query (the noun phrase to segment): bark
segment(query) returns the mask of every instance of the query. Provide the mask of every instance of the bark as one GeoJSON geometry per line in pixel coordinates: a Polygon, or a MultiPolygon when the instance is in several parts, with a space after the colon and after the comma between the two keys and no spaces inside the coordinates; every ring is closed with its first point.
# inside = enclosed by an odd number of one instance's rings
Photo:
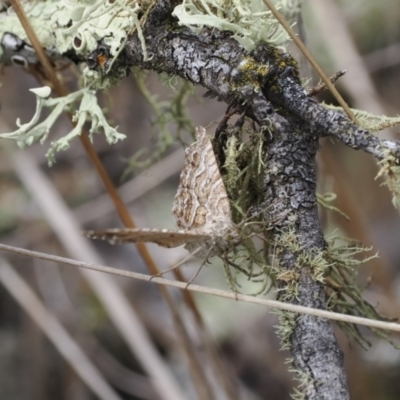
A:
{"type": "MultiPolygon", "coordinates": [[[[294,245],[278,239],[274,257],[279,260],[280,275],[278,275],[278,282],[281,290],[278,296],[283,300],[313,308],[325,309],[325,293],[323,284],[315,279],[312,266],[304,261],[302,255],[307,254],[312,257],[325,250],[325,243],[318,217],[316,190],[316,178],[315,157],[318,147],[317,138],[306,131],[300,132],[297,126],[275,113],[272,117],[274,129],[272,142],[268,148],[265,162],[267,171],[265,182],[266,205],[272,198],[277,205],[270,213],[272,219],[279,221],[274,227],[274,236],[283,238],[290,233],[290,239],[299,242],[294,245]],[[296,285],[296,294],[292,296],[287,294],[289,285],[296,285]]],[[[300,377],[301,391],[307,399],[320,399],[329,400],[349,398],[343,366],[343,354],[338,345],[329,321],[325,319],[302,315],[290,318],[294,324],[289,338],[294,367],[301,372],[300,377]]],[[[288,323],[283,317],[282,324],[288,323]]]]}
{"type": "MultiPolygon", "coordinates": [[[[398,159],[400,155],[400,142],[380,139],[369,132],[350,121],[343,112],[327,109],[308,96],[307,91],[302,87],[298,74],[297,62],[289,55],[272,46],[262,45],[250,52],[245,51],[232,37],[230,33],[204,28],[198,33],[177,25],[171,15],[172,9],[168,1],[159,1],[149,17],[144,32],[150,61],[144,61],[141,44],[136,34],[128,42],[119,65],[133,66],[179,76],[197,85],[201,85],[209,90],[208,95],[228,103],[234,100],[245,103],[248,109],[247,114],[261,125],[268,125],[269,117],[276,111],[284,116],[298,119],[297,124],[316,137],[332,136],[354,149],[360,149],[373,155],[380,161],[387,156],[386,149],[398,159]]],[[[97,55],[91,55],[92,59],[97,55]]]]}

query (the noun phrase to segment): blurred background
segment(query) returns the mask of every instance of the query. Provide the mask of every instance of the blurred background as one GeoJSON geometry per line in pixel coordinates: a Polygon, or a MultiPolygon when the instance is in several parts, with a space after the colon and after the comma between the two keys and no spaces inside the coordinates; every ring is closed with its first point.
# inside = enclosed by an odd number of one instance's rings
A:
{"type": "MultiPolygon", "coordinates": [[[[81,271],[65,266],[2,252],[0,261],[0,399],[15,400],[46,399],[161,399],[148,377],[151,372],[164,371],[165,384],[176,385],[180,392],[168,398],[196,399],[203,378],[208,381],[218,400],[227,398],[221,390],[223,378],[212,372],[216,361],[210,361],[194,314],[183,305],[182,294],[174,289],[168,291],[190,336],[205,377],[192,380],[193,370],[184,350],[176,321],[155,284],[81,271]],[[60,322],[62,334],[51,324],[54,317],[60,322]],[[79,358],[79,350],[88,356],[85,360],[79,358]]],[[[134,245],[112,246],[102,242],[90,242],[81,236],[80,230],[122,227],[114,208],[80,142],[76,140],[68,151],[58,153],[55,165],[49,168],[45,159],[48,143],[34,145],[26,151],[18,150],[14,143],[0,142],[0,243],[144,273],[149,273],[134,245]]],[[[302,17],[297,26],[308,48],[329,76],[344,68],[348,73],[338,81],[338,88],[351,107],[396,117],[400,108],[400,2],[393,0],[368,0],[336,1],[304,0],[302,17]]],[[[321,210],[321,219],[327,235],[335,233],[355,239],[379,253],[379,257],[360,267],[358,279],[366,297],[385,317],[400,317],[400,212],[393,207],[390,194],[382,179],[375,179],[379,169],[371,156],[347,148],[338,142],[321,141],[318,163],[320,192],[335,192],[338,199],[333,203],[351,218],[349,222],[337,214],[321,210]]],[[[118,86],[100,95],[104,105],[110,108],[108,117],[128,138],[110,148],[101,134],[95,136],[94,144],[106,169],[120,192],[137,226],[151,228],[174,228],[171,210],[183,162],[183,146],[178,140],[147,168],[128,169],[130,157],[146,149],[138,159],[143,161],[159,148],[158,129],[154,122],[168,111],[164,103],[157,117],[142,87],[132,74],[118,86]]],[[[245,399],[289,400],[294,383],[285,361],[290,355],[281,349],[276,333],[277,316],[265,308],[204,295],[195,295],[195,300],[227,376],[245,399]]],[[[400,399],[400,352],[383,340],[361,328],[372,347],[363,349],[335,328],[343,350],[352,400],[400,399]]],[[[0,70],[0,133],[13,131],[18,117],[24,122],[30,120],[35,108],[35,98],[27,89],[39,86],[34,78],[21,69],[7,67],[0,70]]],[[[188,101],[189,116],[194,125],[208,126],[210,135],[227,108],[224,104],[203,97],[204,90],[197,87],[188,101]]],[[[196,284],[228,289],[222,266],[215,259],[201,271],[196,284]]],[[[168,268],[188,254],[183,248],[168,249],[149,244],[150,253],[160,269],[168,268]]],[[[154,74],[148,74],[144,87],[160,101],[169,101],[175,92],[154,74]]],[[[304,79],[311,79],[309,86],[320,81],[294,48],[293,53],[301,62],[304,79]]],[[[66,134],[71,128],[66,118],[51,132],[49,141],[66,134]]],[[[198,262],[189,262],[181,270],[187,280],[197,271],[198,262]]],[[[400,139],[397,128],[377,134],[382,137],[400,139]]],[[[76,74],[67,71],[63,74],[72,90],[75,86],[76,74]]],[[[335,105],[335,101],[326,91],[319,100],[335,105]]],[[[184,133],[181,141],[191,143],[190,134],[184,133]]]]}

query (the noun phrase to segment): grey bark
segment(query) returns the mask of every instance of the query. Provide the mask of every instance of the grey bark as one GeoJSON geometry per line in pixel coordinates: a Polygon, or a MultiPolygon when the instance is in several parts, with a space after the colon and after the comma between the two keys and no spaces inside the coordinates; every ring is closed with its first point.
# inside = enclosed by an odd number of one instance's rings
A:
{"type": "MultiPolygon", "coordinates": [[[[285,300],[308,307],[325,309],[326,304],[323,284],[314,280],[312,268],[301,260],[300,255],[305,252],[312,255],[325,249],[325,243],[318,217],[316,193],[316,178],[315,157],[318,147],[318,139],[307,131],[300,131],[299,127],[275,113],[271,116],[274,128],[273,137],[267,151],[266,164],[267,171],[273,171],[266,174],[265,185],[266,203],[273,201],[277,206],[270,212],[272,219],[280,221],[274,225],[274,235],[277,237],[291,231],[299,241],[301,253],[294,251],[290,246],[278,245],[275,250],[281,272],[290,271],[298,275],[297,282],[297,296],[285,300]]],[[[349,398],[343,364],[343,354],[338,345],[329,321],[325,319],[300,314],[295,320],[295,325],[290,338],[291,349],[294,367],[300,371],[303,378],[301,389],[307,399],[320,399],[329,400],[349,398]]],[[[278,281],[281,290],[286,285],[287,280],[278,281]]]]}

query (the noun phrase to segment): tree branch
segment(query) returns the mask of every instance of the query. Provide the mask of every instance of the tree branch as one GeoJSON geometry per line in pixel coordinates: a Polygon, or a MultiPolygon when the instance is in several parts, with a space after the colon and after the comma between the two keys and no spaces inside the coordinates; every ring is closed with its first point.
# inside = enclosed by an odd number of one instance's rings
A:
{"type": "MultiPolygon", "coordinates": [[[[270,219],[278,221],[274,226],[273,233],[275,240],[275,253],[274,258],[277,262],[278,275],[279,299],[294,304],[306,305],[313,308],[326,309],[326,303],[324,286],[320,278],[322,266],[314,260],[327,249],[318,218],[316,191],[316,178],[315,157],[318,147],[318,139],[306,131],[299,131],[298,127],[275,113],[271,117],[273,128],[271,143],[268,147],[265,162],[267,173],[265,179],[265,204],[269,204],[273,198],[277,205],[272,210],[268,207],[270,219]]],[[[281,313],[281,329],[283,340],[291,350],[296,370],[299,374],[300,386],[307,399],[349,399],[343,364],[343,353],[339,348],[329,320],[302,315],[281,313]]]]}
{"type": "MultiPolygon", "coordinates": [[[[381,160],[392,154],[397,160],[400,156],[400,142],[380,139],[352,122],[343,112],[328,109],[311,98],[302,86],[298,74],[297,62],[287,53],[282,52],[273,46],[261,45],[251,52],[247,52],[231,37],[231,33],[204,28],[196,34],[191,29],[179,27],[171,15],[172,9],[168,0],[157,2],[144,28],[144,34],[148,53],[150,60],[144,61],[139,38],[135,35],[128,40],[120,65],[133,66],[180,76],[196,85],[200,85],[208,89],[210,95],[228,103],[234,100],[244,103],[248,106],[247,114],[262,126],[269,125],[270,115],[276,110],[286,117],[299,119],[298,124],[302,122],[310,133],[319,137],[332,136],[355,150],[363,150],[381,160]]],[[[99,56],[95,51],[90,57],[94,59],[99,56]]],[[[100,67],[93,64],[93,69],[100,67]]]]}

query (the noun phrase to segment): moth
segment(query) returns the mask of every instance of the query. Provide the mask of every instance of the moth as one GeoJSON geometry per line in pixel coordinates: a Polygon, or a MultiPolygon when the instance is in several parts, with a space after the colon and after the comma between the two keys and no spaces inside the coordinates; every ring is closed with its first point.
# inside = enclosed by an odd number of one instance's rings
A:
{"type": "Polygon", "coordinates": [[[196,141],[185,150],[184,168],[181,173],[179,186],[173,204],[172,212],[179,230],[160,229],[111,229],[91,231],[86,231],[85,235],[91,238],[107,240],[115,245],[128,242],[152,242],[164,247],[171,248],[185,244],[185,248],[199,256],[208,257],[213,255],[217,252],[225,252],[241,240],[238,229],[232,220],[229,200],[219,169],[210,138],[203,127],[197,127],[196,132],[196,141]]]}

